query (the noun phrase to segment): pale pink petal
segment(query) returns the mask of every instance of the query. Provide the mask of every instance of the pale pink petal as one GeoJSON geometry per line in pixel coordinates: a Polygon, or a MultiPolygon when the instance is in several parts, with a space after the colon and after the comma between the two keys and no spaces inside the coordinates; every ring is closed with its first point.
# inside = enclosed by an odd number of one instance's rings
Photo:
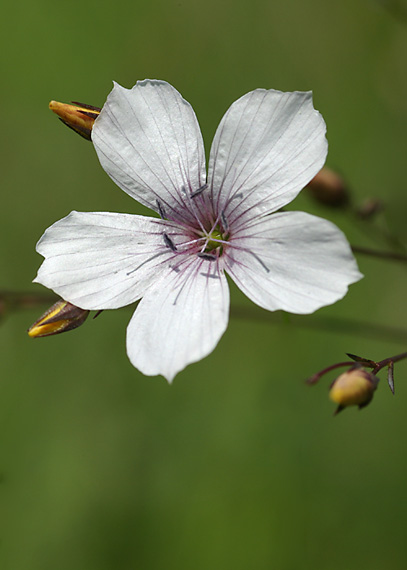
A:
{"type": "Polygon", "coordinates": [[[291,201],[322,167],[327,154],[326,127],[322,116],[313,108],[311,92],[282,93],[278,91],[258,89],[243,96],[232,105],[224,116],[216,132],[210,154],[208,180],[217,212],[223,212],[230,225],[236,225],[242,219],[246,221],[277,210],[291,201]]]}
{"type": "Polygon", "coordinates": [[[164,268],[171,264],[175,253],[166,245],[164,233],[171,233],[173,228],[161,220],[142,216],[110,213],[83,213],[74,211],[65,218],[57,222],[47,229],[37,245],[37,251],[46,258],[39,270],[35,281],[53,290],[64,299],[84,309],[106,309],[117,308],[132,303],[141,297],[153,281],[157,281],[164,268]]]}
{"type": "Polygon", "coordinates": [[[149,289],[140,302],[127,330],[127,353],[133,365],[146,375],[163,375],[170,383],[175,375],[189,364],[205,357],[214,349],[227,327],[229,307],[229,290],[224,274],[220,271],[215,262],[195,258],[186,261],[179,271],[169,271],[161,283],[149,289]]]}
{"type": "Polygon", "coordinates": [[[94,125],[92,132],[92,140],[103,168],[120,188],[138,201],[158,212],[163,211],[171,219],[189,219],[190,194],[194,192],[204,184],[206,179],[204,147],[199,125],[192,107],[182,97],[177,90],[164,81],[146,80],[137,83],[132,89],[125,89],[116,83],[94,125]]]}
{"type": "Polygon", "coordinates": [[[253,302],[266,309],[273,311],[278,309],[301,314],[310,313],[323,306],[331,304],[343,297],[347,291],[349,285],[359,280],[362,276],[359,272],[348,243],[342,232],[331,222],[300,212],[285,212],[265,217],[234,234],[225,255],[225,269],[238,286],[253,302]]]}

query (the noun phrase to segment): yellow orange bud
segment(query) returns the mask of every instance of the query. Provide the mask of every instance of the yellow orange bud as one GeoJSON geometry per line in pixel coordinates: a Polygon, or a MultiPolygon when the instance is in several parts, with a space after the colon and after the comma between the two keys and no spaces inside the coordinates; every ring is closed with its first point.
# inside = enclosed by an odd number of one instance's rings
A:
{"type": "Polygon", "coordinates": [[[360,368],[354,368],[342,374],[334,381],[331,387],[329,395],[330,399],[339,405],[338,411],[348,406],[357,405],[360,407],[364,407],[372,400],[374,391],[376,390],[379,379],[372,374],[360,368]]]}
{"type": "Polygon", "coordinates": [[[349,201],[349,194],[344,181],[340,175],[331,169],[325,167],[308,183],[307,188],[314,199],[328,206],[337,207],[342,207],[347,205],[349,201]]]}
{"type": "Polygon", "coordinates": [[[89,314],[89,310],[84,310],[68,302],[61,299],[49,308],[28,330],[28,335],[33,338],[37,338],[59,334],[76,328],[82,325],[85,321],[89,314]]]}
{"type": "Polygon", "coordinates": [[[91,141],[91,132],[95,120],[100,113],[101,109],[90,105],[78,103],[70,104],[61,103],[56,101],[51,101],[48,106],[53,112],[57,114],[61,121],[70,128],[86,139],[91,141]]]}

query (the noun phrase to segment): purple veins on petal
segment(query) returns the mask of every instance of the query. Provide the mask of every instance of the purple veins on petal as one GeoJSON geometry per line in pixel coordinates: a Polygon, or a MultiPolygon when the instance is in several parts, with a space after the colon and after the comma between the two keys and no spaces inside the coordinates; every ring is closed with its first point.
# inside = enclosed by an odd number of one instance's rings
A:
{"type": "MultiPolygon", "coordinates": [[[[128,328],[127,349],[131,362],[145,374],[163,374],[169,381],[187,365],[204,357],[213,350],[227,326],[229,302],[228,275],[251,300],[268,310],[282,309],[303,314],[340,299],[349,284],[361,278],[344,238],[327,223],[314,222],[310,230],[306,219],[295,217],[270,222],[267,216],[286,206],[321,168],[326,155],[325,123],[312,106],[311,94],[256,90],[236,101],[226,113],[215,134],[206,171],[204,146],[198,123],[192,108],[173,87],[163,81],[145,80],[128,90],[116,84],[92,129],[92,140],[103,168],[121,189],[154,212],[155,217],[146,219],[102,213],[80,214],[49,229],[36,247],[46,258],[36,281],[53,287],[65,298],[84,301],[90,309],[115,308],[141,300],[128,328]]],[[[83,115],[93,115],[99,109],[86,108],[83,115]]]]}

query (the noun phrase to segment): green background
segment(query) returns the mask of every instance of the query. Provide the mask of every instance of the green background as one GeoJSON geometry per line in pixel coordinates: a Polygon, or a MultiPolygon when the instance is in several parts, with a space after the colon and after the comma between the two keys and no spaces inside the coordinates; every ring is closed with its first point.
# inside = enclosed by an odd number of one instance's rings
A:
{"type": "MultiPolygon", "coordinates": [[[[6,314],[0,329],[0,568],[6,570],[160,570],[333,569],[405,569],[407,562],[406,524],[407,516],[407,363],[396,365],[396,398],[386,388],[385,371],[372,405],[360,412],[352,408],[333,418],[334,405],[327,399],[328,378],[312,389],[302,383],[307,376],[352,352],[378,360],[405,351],[405,344],[373,329],[373,324],[406,328],[406,270],[402,264],[357,256],[365,280],[353,286],[344,300],[299,321],[280,314],[261,319],[231,319],[227,332],[212,355],[181,372],[170,387],[163,378],[144,377],[129,364],[125,352],[125,331],[131,310],[109,311],[74,332],[46,339],[30,340],[25,331],[46,306],[6,314]],[[307,328],[308,324],[329,317],[349,319],[348,327],[307,328]],[[356,333],[352,321],[365,322],[356,333]]],[[[314,91],[314,102],[328,123],[329,165],[341,171],[352,186],[355,204],[372,195],[386,202],[386,211],[377,222],[407,243],[406,209],[407,53],[407,5],[397,1],[255,0],[131,0],[62,3],[24,0],[3,7],[1,29],[1,275],[0,288],[15,291],[41,292],[41,286],[30,284],[41,261],[34,246],[44,229],[73,210],[141,212],[141,208],[111,182],[97,161],[92,145],[62,126],[47,108],[48,100],[76,100],[102,106],[114,79],[128,88],[144,77],[168,80],[191,102],[198,116],[208,151],[216,126],[230,103],[255,87],[314,91]]],[[[355,244],[389,249],[378,230],[366,232],[350,214],[324,209],[303,193],[292,206],[334,220],[355,244]]],[[[252,306],[241,293],[232,287],[232,306],[252,306]]]]}

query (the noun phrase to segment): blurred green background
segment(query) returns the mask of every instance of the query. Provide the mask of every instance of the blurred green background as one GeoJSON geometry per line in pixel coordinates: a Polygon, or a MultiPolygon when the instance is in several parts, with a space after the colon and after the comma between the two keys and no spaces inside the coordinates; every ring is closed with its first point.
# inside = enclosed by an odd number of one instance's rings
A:
{"type": "MultiPolygon", "coordinates": [[[[176,570],[316,569],[405,569],[407,564],[406,522],[407,518],[407,362],[396,365],[396,398],[391,395],[383,378],[372,405],[360,412],[352,408],[333,418],[334,405],[327,400],[328,378],[312,389],[302,383],[307,376],[352,352],[378,360],[407,349],[384,333],[373,336],[369,323],[407,328],[405,265],[357,256],[365,280],[353,286],[345,299],[315,315],[367,322],[357,334],[337,329],[307,329],[280,315],[271,322],[231,318],[228,330],[212,355],[179,374],[171,387],[161,377],[145,378],[129,364],[125,352],[125,331],[131,310],[108,312],[74,332],[39,341],[27,338],[26,329],[46,307],[33,308],[7,315],[1,325],[0,442],[0,568],[6,570],[176,570]]],[[[402,1],[348,0],[330,3],[325,0],[129,0],[61,3],[25,0],[3,6],[1,29],[1,168],[2,190],[0,257],[2,266],[0,288],[15,291],[43,291],[31,283],[41,260],[34,247],[45,228],[74,209],[88,211],[142,212],[140,207],[112,183],[97,161],[92,145],[65,128],[47,108],[49,100],[77,100],[102,106],[114,79],[128,88],[144,77],[166,79],[195,107],[208,149],[219,120],[231,102],[255,87],[314,91],[314,102],[328,123],[329,165],[341,171],[352,186],[355,204],[372,195],[386,202],[386,214],[378,220],[407,243],[406,150],[407,114],[407,6],[402,1]]],[[[303,193],[291,206],[333,219],[355,244],[388,249],[377,230],[366,234],[351,216],[317,206],[303,193]]],[[[251,304],[232,287],[233,306],[251,304]]]]}

